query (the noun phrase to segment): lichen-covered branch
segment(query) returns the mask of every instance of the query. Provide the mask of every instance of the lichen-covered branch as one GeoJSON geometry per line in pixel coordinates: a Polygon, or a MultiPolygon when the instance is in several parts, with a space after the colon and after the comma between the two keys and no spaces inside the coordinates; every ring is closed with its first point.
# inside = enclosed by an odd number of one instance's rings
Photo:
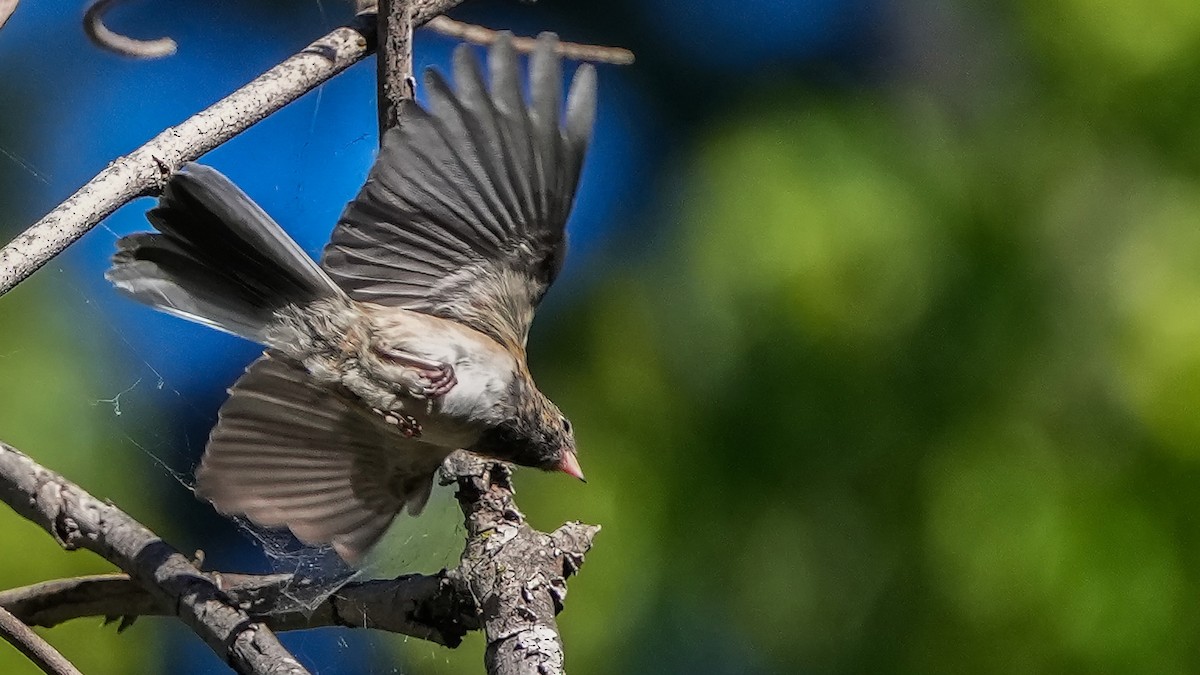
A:
{"type": "Polygon", "coordinates": [[[443,468],[443,482],[457,484],[457,497],[465,516],[467,543],[458,569],[450,573],[463,579],[481,608],[480,619],[488,642],[484,661],[489,675],[557,675],[565,672],[563,647],[555,619],[567,594],[565,579],[576,572],[600,527],[570,522],[548,535],[530,528],[515,503],[509,465],[485,460],[461,451],[451,456],[443,468]]]}
{"type": "Polygon", "coordinates": [[[107,558],[127,573],[58,580],[0,592],[0,607],[28,625],[51,626],[86,615],[121,619],[123,627],[139,616],[176,616],[184,620],[240,673],[306,673],[278,643],[272,632],[328,626],[368,628],[404,634],[448,646],[457,646],[467,631],[483,628],[487,638],[486,665],[489,675],[563,674],[564,655],[555,620],[566,595],[566,579],[578,570],[600,527],[569,522],[550,535],[532,529],[514,504],[510,467],[461,452],[453,454],[442,469],[443,483],[457,485],[457,497],[465,517],[467,540],[459,567],[433,575],[408,575],[394,579],[350,582],[315,607],[300,607],[293,598],[295,584],[304,583],[289,574],[249,575],[202,571],[122,511],[101,501],[7,445],[0,443],[0,500],[48,531],[65,549],[86,548],[107,558]]]}
{"type": "MultiPolygon", "coordinates": [[[[233,604],[245,610],[252,620],[261,622],[276,632],[330,626],[367,628],[407,635],[451,647],[457,646],[467,632],[478,628],[478,609],[472,597],[444,572],[436,575],[406,575],[393,579],[349,582],[314,607],[301,605],[292,599],[298,585],[312,582],[289,574],[253,575],[205,572],[233,604]]],[[[107,574],[55,580],[0,592],[0,606],[30,626],[52,627],[75,618],[94,617],[122,618],[125,622],[141,616],[175,616],[174,609],[125,574],[107,574]]]]}
{"type": "MultiPolygon", "coordinates": [[[[245,575],[204,572],[131,517],[0,442],[0,500],[42,527],[66,549],[87,548],[110,560],[127,574],[61,580],[0,593],[0,607],[12,614],[14,630],[26,624],[48,626],[81,616],[121,617],[122,627],[138,616],[163,615],[181,618],[239,673],[307,673],[281,645],[272,631],[328,626],[377,628],[455,647],[467,631],[482,628],[487,636],[485,663],[489,675],[552,675],[564,673],[564,656],[555,618],[566,595],[565,579],[577,571],[599,527],[570,522],[549,535],[531,529],[514,503],[510,467],[458,452],[443,467],[443,482],[456,485],[468,535],[460,566],[437,574],[348,583],[314,609],[296,606],[287,585],[303,583],[289,575],[245,575]]],[[[159,192],[174,169],[214,148],[366,56],[375,47],[376,15],[360,13],[352,24],[339,28],[222,100],[116,161],[0,251],[0,295],[6,293],[130,199],[159,192]]],[[[412,95],[411,31],[462,0],[384,0],[380,5],[380,131],[394,125],[400,101],[412,95]]],[[[94,4],[94,25],[103,28],[101,16],[109,0],[94,4]]],[[[15,7],[15,0],[0,0],[0,22],[15,7]]],[[[489,40],[487,29],[468,26],[477,41],[489,40]]],[[[357,0],[361,9],[371,1],[357,0]]]]}
{"type": "Polygon", "coordinates": [[[414,24],[411,2],[407,0],[379,0],[378,9],[377,96],[379,127],[379,136],[381,143],[385,131],[398,124],[401,101],[414,97],[414,86],[412,56],[412,39],[414,24]]]}

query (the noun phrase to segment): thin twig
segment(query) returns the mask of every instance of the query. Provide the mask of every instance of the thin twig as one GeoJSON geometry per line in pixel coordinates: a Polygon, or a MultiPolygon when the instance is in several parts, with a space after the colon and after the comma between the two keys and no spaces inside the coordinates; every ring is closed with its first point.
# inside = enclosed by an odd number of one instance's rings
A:
{"type": "Polygon", "coordinates": [[[19,3],[19,0],[0,0],[0,28],[2,28],[15,11],[19,3]]]}
{"type": "MultiPolygon", "coordinates": [[[[345,27],[338,28],[204,111],[163,132],[133,152],[112,162],[108,167],[0,251],[0,295],[6,293],[122,205],[139,196],[157,193],[174,170],[225,142],[370,54],[374,47],[375,27],[374,16],[366,13],[345,27]]],[[[413,0],[414,25],[420,25],[463,0],[413,0]]]]}
{"type": "Polygon", "coordinates": [[[218,586],[202,573],[184,556],[115,506],[97,499],[66,479],[38,464],[22,453],[0,442],[0,498],[18,513],[46,530],[67,550],[85,548],[102,556],[129,574],[161,602],[176,609],[176,615],[239,673],[270,675],[307,675],[308,671],[281,645],[271,630],[228,602],[218,586]]]}
{"type": "MultiPolygon", "coordinates": [[[[631,65],[636,60],[633,52],[625,48],[584,44],[569,42],[559,42],[556,51],[563,57],[575,60],[620,65],[631,65]]],[[[426,28],[447,36],[484,46],[492,45],[498,38],[501,32],[483,26],[458,21],[445,16],[437,16],[425,24],[426,28]]],[[[535,50],[537,43],[536,39],[527,37],[515,37],[512,44],[516,50],[525,53],[531,53],[535,50]]]]}
{"type": "Polygon", "coordinates": [[[29,627],[8,611],[0,607],[0,636],[14,646],[47,675],[82,675],[78,669],[51,645],[38,635],[29,627]]]}
{"type": "Polygon", "coordinates": [[[386,131],[398,124],[401,101],[414,97],[414,80],[412,74],[412,41],[413,27],[412,4],[410,0],[379,0],[378,9],[379,16],[378,27],[377,70],[379,137],[381,143],[386,131]]]}
{"type": "Polygon", "coordinates": [[[166,37],[148,40],[135,39],[112,31],[104,23],[104,15],[121,0],[97,0],[84,12],[83,25],[86,35],[95,45],[121,55],[136,58],[154,59],[174,55],[177,50],[177,44],[173,39],[166,37]]]}

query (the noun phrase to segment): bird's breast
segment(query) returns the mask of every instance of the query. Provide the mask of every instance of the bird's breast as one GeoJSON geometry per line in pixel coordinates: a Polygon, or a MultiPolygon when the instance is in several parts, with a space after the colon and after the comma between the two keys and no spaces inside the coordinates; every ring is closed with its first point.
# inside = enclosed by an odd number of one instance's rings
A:
{"type": "Polygon", "coordinates": [[[452,362],[458,382],[446,393],[436,399],[410,402],[411,413],[422,425],[421,437],[424,441],[457,448],[469,447],[475,443],[488,424],[498,416],[497,408],[507,404],[507,395],[513,375],[512,371],[477,355],[466,355],[452,362]]]}
{"type": "Polygon", "coordinates": [[[392,335],[392,343],[395,347],[424,358],[449,364],[453,367],[457,383],[445,394],[429,401],[406,401],[406,411],[422,424],[422,440],[446,446],[463,447],[472,446],[487,425],[497,419],[498,409],[508,404],[508,393],[517,374],[516,358],[489,337],[451,321],[420,315],[415,325],[402,336],[392,335]]]}

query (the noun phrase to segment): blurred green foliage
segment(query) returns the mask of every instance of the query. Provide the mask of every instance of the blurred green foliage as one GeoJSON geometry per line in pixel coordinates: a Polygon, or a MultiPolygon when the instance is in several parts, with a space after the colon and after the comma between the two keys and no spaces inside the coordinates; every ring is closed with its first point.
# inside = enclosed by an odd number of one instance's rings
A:
{"type": "Polygon", "coordinates": [[[630,234],[614,251],[641,250],[635,262],[619,264],[583,306],[540,332],[536,368],[578,423],[589,487],[542,485],[522,495],[522,503],[546,522],[574,516],[606,525],[562,618],[574,672],[1195,672],[1198,668],[1196,484],[1200,443],[1200,188],[1195,81],[1183,66],[1200,55],[1200,14],[1192,2],[1106,11],[1089,2],[1030,3],[1016,14],[995,80],[971,83],[986,94],[975,99],[914,77],[885,92],[829,92],[769,83],[708,124],[672,167],[683,182],[652,212],[673,214],[670,233],[648,242],[630,234]],[[1160,100],[1143,92],[1160,85],[1168,95],[1160,100]]]}
{"type": "MultiPolygon", "coordinates": [[[[655,203],[613,244],[601,278],[580,302],[535,326],[533,372],[576,423],[588,487],[527,471],[519,473],[520,502],[541,529],[578,518],[604,527],[560,618],[572,673],[979,672],[1200,672],[1200,491],[1200,82],[1200,3],[1164,0],[1148,4],[1055,0],[1019,3],[961,24],[968,53],[981,35],[998,42],[988,68],[969,69],[973,54],[939,53],[946,63],[963,63],[966,92],[911,72],[872,92],[809,89],[765,79],[735,104],[703,122],[673,156],[655,203]]],[[[111,423],[78,395],[89,372],[71,359],[67,320],[42,310],[45,286],[33,283],[0,302],[0,375],[6,383],[0,419],[4,437],[132,511],[142,496],[115,476],[129,451],[104,436],[111,423]]],[[[82,554],[68,555],[11,515],[0,514],[4,542],[21,542],[22,555],[0,557],[0,576],[8,585],[103,568],[82,554]]],[[[81,623],[51,633],[86,672],[128,672],[143,661],[141,624],[122,637],[81,623]]],[[[414,672],[478,673],[481,644],[474,637],[457,652],[405,644],[414,672]]],[[[0,671],[11,672],[14,656],[0,651],[0,671]]]]}
{"type": "MultiPolygon", "coordinates": [[[[111,421],[114,403],[91,396],[102,367],[92,359],[99,347],[93,332],[83,330],[78,316],[52,310],[66,307],[60,299],[65,291],[46,272],[5,295],[0,305],[0,381],[5,384],[0,396],[0,428],[5,442],[30,454],[38,462],[62,473],[97,497],[109,499],[145,522],[160,523],[165,519],[152,515],[150,481],[129,474],[130,445],[117,434],[111,421]]],[[[0,510],[0,574],[5,589],[58,578],[119,571],[90,552],[68,553],[38,527],[5,508],[0,510]]],[[[100,619],[70,621],[48,633],[54,645],[84,673],[156,673],[152,644],[156,632],[150,621],[142,620],[120,634],[100,619]]],[[[8,647],[0,650],[0,673],[40,673],[23,655],[8,647]]]]}

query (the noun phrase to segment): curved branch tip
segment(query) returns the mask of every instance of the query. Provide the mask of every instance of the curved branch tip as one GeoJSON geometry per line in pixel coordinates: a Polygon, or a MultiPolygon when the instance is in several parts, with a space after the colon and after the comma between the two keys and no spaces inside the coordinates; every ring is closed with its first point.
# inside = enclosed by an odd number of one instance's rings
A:
{"type": "MultiPolygon", "coordinates": [[[[177,43],[169,37],[146,40],[135,39],[112,31],[104,23],[104,15],[121,0],[96,0],[86,11],[83,18],[83,28],[88,38],[97,46],[120,55],[136,58],[150,59],[161,58],[175,54],[177,50],[177,43]]],[[[0,0],[1,4],[7,0],[0,0]]]]}

